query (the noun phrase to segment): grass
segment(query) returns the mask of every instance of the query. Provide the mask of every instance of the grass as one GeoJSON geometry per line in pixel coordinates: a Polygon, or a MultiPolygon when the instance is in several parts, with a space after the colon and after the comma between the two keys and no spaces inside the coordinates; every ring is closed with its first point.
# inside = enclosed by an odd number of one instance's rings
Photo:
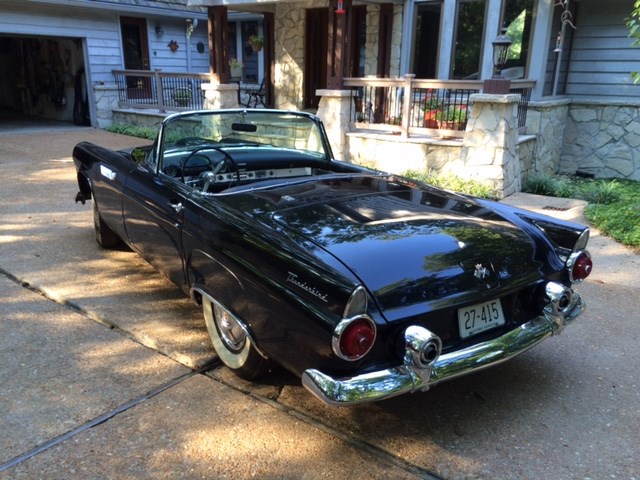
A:
{"type": "Polygon", "coordinates": [[[605,234],[619,242],[635,249],[640,249],[640,182],[623,179],[590,179],[564,176],[532,175],[523,185],[523,192],[567,198],[574,198],[586,200],[589,204],[585,210],[585,216],[589,222],[605,234]]]}

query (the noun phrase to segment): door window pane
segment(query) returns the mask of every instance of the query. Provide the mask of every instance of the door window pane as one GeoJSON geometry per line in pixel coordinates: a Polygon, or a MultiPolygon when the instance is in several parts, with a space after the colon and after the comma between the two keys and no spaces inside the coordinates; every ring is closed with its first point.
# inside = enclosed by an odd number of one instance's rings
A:
{"type": "Polygon", "coordinates": [[[437,65],[439,45],[442,4],[438,2],[419,4],[416,8],[416,22],[413,55],[413,71],[418,79],[435,79],[437,74],[437,65]]]}
{"type": "Polygon", "coordinates": [[[453,79],[477,79],[479,76],[479,69],[482,50],[486,5],[485,0],[461,0],[458,5],[456,24],[455,42],[454,46],[452,76],[453,79]]]}
{"type": "Polygon", "coordinates": [[[513,42],[509,49],[505,69],[510,68],[522,67],[522,77],[527,64],[531,34],[532,20],[533,0],[506,0],[504,5],[503,24],[507,29],[507,34],[513,42]]]}

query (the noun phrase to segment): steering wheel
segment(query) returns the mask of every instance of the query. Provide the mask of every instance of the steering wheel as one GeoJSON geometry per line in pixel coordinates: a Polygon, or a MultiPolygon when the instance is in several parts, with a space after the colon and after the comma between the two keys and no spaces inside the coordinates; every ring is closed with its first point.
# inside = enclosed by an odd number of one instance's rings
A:
{"type": "Polygon", "coordinates": [[[189,147],[202,145],[203,143],[205,144],[218,143],[213,140],[200,137],[184,137],[175,142],[175,145],[179,147],[189,147]]]}
{"type": "MultiPolygon", "coordinates": [[[[213,150],[222,154],[223,158],[220,163],[216,166],[216,174],[224,164],[227,164],[231,171],[235,172],[237,181],[240,182],[240,174],[236,163],[232,156],[221,147],[210,145],[206,145],[195,149],[182,159],[180,161],[181,178],[184,183],[185,179],[185,168],[190,160],[198,153],[204,150],[213,150]]],[[[209,161],[208,169],[212,171],[212,161],[203,155],[201,155],[209,161]]]]}

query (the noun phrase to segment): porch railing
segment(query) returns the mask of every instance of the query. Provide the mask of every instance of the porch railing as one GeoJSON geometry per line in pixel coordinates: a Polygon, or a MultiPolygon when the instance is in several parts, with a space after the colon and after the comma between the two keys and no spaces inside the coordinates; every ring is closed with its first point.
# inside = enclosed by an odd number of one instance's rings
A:
{"type": "Polygon", "coordinates": [[[201,85],[210,81],[210,74],[184,73],[171,73],[158,70],[151,71],[143,70],[112,70],[117,87],[120,107],[157,109],[162,112],[169,110],[190,110],[203,108],[204,102],[204,94],[201,85]]]}
{"type": "MultiPolygon", "coordinates": [[[[345,78],[345,86],[352,90],[354,100],[351,113],[351,120],[357,128],[388,131],[406,136],[417,135],[436,135],[446,137],[462,137],[465,129],[470,108],[469,99],[472,94],[482,92],[483,81],[463,81],[417,80],[410,74],[402,78],[345,78]]],[[[527,108],[535,81],[517,80],[511,83],[510,93],[516,93],[521,95],[518,107],[518,127],[522,129],[526,126],[527,108]]]]}

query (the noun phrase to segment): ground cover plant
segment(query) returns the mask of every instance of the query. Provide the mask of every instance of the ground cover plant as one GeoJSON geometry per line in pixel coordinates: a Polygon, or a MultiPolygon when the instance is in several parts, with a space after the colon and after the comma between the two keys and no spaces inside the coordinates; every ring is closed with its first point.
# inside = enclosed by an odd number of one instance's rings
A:
{"type": "Polygon", "coordinates": [[[585,200],[590,203],[585,210],[585,216],[590,223],[605,234],[619,242],[636,249],[640,249],[640,182],[623,179],[598,179],[564,176],[532,175],[523,184],[522,192],[567,198],[575,198],[585,200]]]}

